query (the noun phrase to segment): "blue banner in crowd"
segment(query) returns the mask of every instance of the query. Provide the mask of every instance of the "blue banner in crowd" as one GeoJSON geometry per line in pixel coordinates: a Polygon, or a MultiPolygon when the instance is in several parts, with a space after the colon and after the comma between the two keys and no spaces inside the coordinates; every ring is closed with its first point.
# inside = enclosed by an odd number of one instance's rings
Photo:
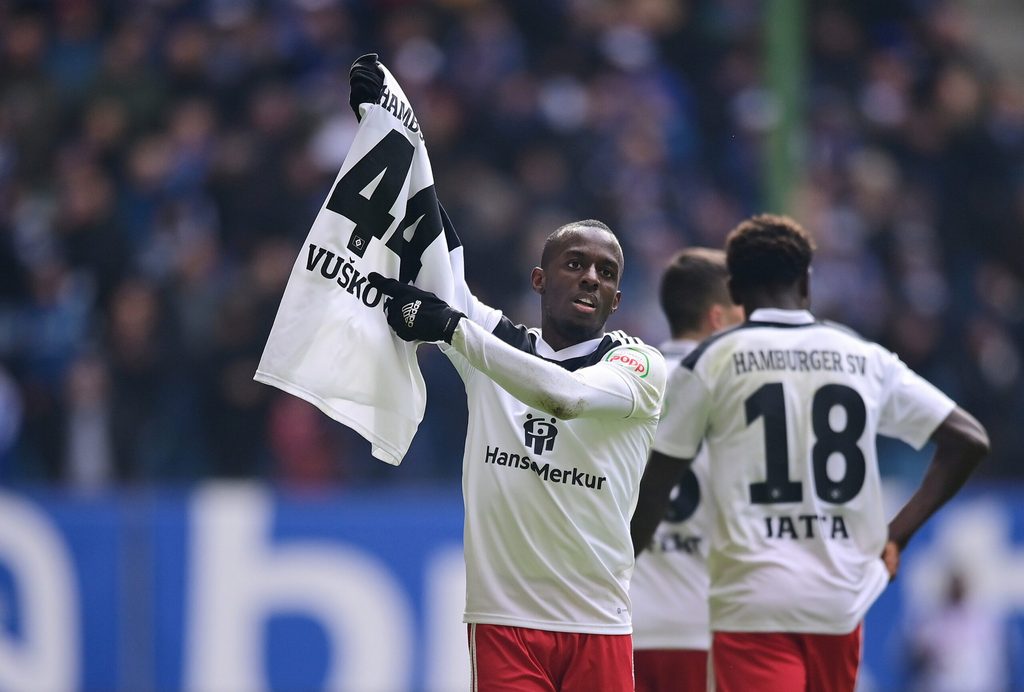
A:
{"type": "MultiPolygon", "coordinates": [[[[214,484],[186,493],[128,494],[92,499],[0,492],[0,689],[169,690],[352,690],[356,692],[449,691],[469,689],[466,629],[460,621],[465,587],[461,552],[462,508],[458,492],[400,491],[280,495],[259,484],[214,484]]],[[[985,675],[989,685],[970,689],[1009,689],[1020,686],[1021,618],[1024,604],[1024,492],[973,491],[946,508],[905,552],[902,572],[873,608],[865,624],[865,663],[860,687],[864,690],[907,689],[916,681],[936,689],[930,680],[985,675]],[[953,574],[967,587],[961,605],[949,605],[953,574]]]]}

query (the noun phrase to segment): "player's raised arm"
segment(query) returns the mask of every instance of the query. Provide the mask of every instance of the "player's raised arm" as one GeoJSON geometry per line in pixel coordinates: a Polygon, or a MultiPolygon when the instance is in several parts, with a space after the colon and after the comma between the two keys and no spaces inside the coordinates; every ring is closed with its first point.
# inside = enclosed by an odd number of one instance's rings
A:
{"type": "Polygon", "coordinates": [[[977,466],[988,453],[990,448],[988,435],[983,426],[959,405],[946,418],[933,433],[930,439],[936,444],[935,454],[917,490],[889,524],[889,542],[883,555],[891,578],[896,575],[899,554],[919,528],[960,489],[977,466]]]}
{"type": "Polygon", "coordinates": [[[635,415],[657,415],[665,383],[664,359],[656,350],[645,345],[623,346],[610,352],[605,361],[573,372],[510,346],[431,293],[378,275],[371,275],[368,281],[392,299],[387,308],[388,320],[400,338],[410,341],[417,340],[449,343],[474,366],[523,403],[562,419],[605,415],[623,418],[635,415]],[[642,369],[632,365],[642,360],[642,369]],[[625,358],[632,353],[633,361],[625,358]]]}
{"type": "Polygon", "coordinates": [[[476,324],[467,321],[461,324],[452,341],[453,346],[476,368],[488,376],[522,402],[562,419],[596,416],[613,416],[623,418],[635,415],[650,417],[657,415],[665,386],[665,370],[663,357],[654,349],[645,345],[622,346],[610,352],[601,363],[571,372],[559,366],[513,348],[476,324]]]}

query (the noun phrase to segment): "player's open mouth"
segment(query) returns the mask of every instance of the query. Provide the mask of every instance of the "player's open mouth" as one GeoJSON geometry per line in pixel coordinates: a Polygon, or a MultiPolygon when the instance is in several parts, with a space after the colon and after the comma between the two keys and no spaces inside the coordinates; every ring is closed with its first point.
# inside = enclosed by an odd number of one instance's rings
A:
{"type": "Polygon", "coordinates": [[[573,304],[578,311],[591,313],[596,311],[596,301],[589,297],[585,296],[581,296],[574,299],[573,304]]]}

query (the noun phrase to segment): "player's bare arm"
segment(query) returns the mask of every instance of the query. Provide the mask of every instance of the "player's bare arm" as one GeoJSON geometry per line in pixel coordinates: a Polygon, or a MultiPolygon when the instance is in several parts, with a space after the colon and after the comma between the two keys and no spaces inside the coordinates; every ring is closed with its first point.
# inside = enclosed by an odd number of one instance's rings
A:
{"type": "Polygon", "coordinates": [[[889,539],[883,556],[891,578],[895,577],[899,562],[899,555],[914,534],[926,520],[955,494],[989,451],[990,447],[987,432],[979,422],[962,408],[956,407],[932,434],[931,439],[936,445],[936,451],[919,488],[889,524],[889,539]]]}
{"type": "Polygon", "coordinates": [[[653,450],[650,456],[641,481],[638,501],[630,526],[631,537],[635,555],[639,555],[649,543],[658,525],[665,516],[672,488],[676,486],[692,463],[694,459],[679,459],[653,450]]]}

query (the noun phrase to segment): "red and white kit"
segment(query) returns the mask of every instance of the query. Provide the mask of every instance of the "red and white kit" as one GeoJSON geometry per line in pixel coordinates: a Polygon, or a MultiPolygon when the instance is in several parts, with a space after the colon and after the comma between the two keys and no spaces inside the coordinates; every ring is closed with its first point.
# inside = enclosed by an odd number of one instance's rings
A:
{"type": "MultiPolygon", "coordinates": [[[[817,321],[805,310],[758,309],[746,323],[707,340],[670,374],[663,417],[654,444],[655,451],[677,458],[694,458],[701,444],[707,447],[714,514],[709,559],[711,628],[716,634],[761,632],[851,635],[888,582],[888,575],[880,556],[888,536],[875,441],[876,435],[892,436],[920,449],[955,406],[949,398],[902,363],[894,354],[841,326],[817,321]]],[[[720,659],[712,646],[717,669],[720,659]]]]}

